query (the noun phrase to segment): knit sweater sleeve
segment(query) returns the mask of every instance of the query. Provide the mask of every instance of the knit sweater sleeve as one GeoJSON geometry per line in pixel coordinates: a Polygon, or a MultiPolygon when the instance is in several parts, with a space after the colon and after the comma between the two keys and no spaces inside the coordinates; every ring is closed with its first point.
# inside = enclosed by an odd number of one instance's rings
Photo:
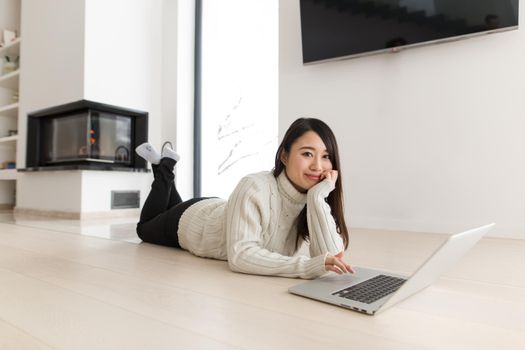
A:
{"type": "Polygon", "coordinates": [[[311,256],[316,256],[322,254],[326,254],[335,255],[344,251],[344,246],[342,238],[337,231],[336,224],[331,212],[331,208],[325,199],[334,188],[334,184],[327,180],[324,180],[310,189],[307,194],[307,221],[310,238],[310,243],[309,248],[311,256]]]}
{"type": "Polygon", "coordinates": [[[261,184],[248,177],[241,181],[230,197],[226,214],[226,233],[228,253],[228,262],[231,270],[237,272],[264,275],[270,275],[288,277],[297,277],[309,279],[318,277],[326,273],[324,262],[327,254],[316,256],[312,258],[305,256],[286,256],[269,250],[263,247],[263,215],[269,215],[268,211],[270,196],[267,189],[261,188],[261,184]]]}

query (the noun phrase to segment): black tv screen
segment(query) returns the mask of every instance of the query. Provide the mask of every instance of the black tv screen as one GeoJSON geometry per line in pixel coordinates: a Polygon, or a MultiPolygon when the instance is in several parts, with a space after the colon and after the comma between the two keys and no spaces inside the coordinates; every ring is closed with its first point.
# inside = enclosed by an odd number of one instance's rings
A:
{"type": "Polygon", "coordinates": [[[475,35],[518,28],[518,0],[300,0],[300,4],[303,62],[308,63],[327,60],[346,58],[397,50],[404,48],[446,40],[458,39],[475,35]]]}

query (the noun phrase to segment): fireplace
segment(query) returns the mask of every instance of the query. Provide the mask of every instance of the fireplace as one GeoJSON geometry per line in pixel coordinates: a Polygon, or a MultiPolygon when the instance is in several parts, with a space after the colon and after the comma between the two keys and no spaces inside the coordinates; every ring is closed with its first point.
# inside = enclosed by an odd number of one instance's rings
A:
{"type": "Polygon", "coordinates": [[[148,113],[84,100],[79,101],[34,112],[28,115],[26,171],[82,169],[104,170],[146,171],[147,167],[146,161],[136,155],[134,150],[137,145],[147,141],[147,125],[148,113]]]}

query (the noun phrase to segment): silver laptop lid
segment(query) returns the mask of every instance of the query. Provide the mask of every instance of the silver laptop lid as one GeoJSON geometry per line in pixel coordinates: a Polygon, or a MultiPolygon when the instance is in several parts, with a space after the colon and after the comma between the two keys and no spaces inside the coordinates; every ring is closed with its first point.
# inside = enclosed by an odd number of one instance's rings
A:
{"type": "Polygon", "coordinates": [[[432,284],[442,274],[448,270],[454,265],[491,229],[496,225],[493,223],[456,234],[450,236],[418,270],[376,311],[380,312],[401,301],[432,284]]]}

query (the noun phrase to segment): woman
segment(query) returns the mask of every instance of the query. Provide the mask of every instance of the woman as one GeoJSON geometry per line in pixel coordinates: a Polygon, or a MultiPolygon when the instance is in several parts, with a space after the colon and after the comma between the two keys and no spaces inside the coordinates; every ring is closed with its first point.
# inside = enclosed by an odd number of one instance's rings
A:
{"type": "Polygon", "coordinates": [[[275,166],[272,172],[262,172],[246,176],[239,183],[227,201],[217,198],[195,198],[183,203],[175,187],[173,169],[180,157],[169,147],[163,147],[161,156],[148,143],[137,147],[137,153],[152,163],[154,179],[150,193],[144,205],[137,228],[138,236],[145,242],[183,248],[198,256],[227,260],[232,271],[246,273],[289,277],[316,278],[330,271],[341,274],[354,271],[342,260],[344,252],[348,245],[348,232],[344,218],[338,149],[334,134],[324,122],[313,118],[300,118],[289,127],[276,153],[275,166]],[[310,257],[294,255],[305,241],[309,242],[310,257]]]}

